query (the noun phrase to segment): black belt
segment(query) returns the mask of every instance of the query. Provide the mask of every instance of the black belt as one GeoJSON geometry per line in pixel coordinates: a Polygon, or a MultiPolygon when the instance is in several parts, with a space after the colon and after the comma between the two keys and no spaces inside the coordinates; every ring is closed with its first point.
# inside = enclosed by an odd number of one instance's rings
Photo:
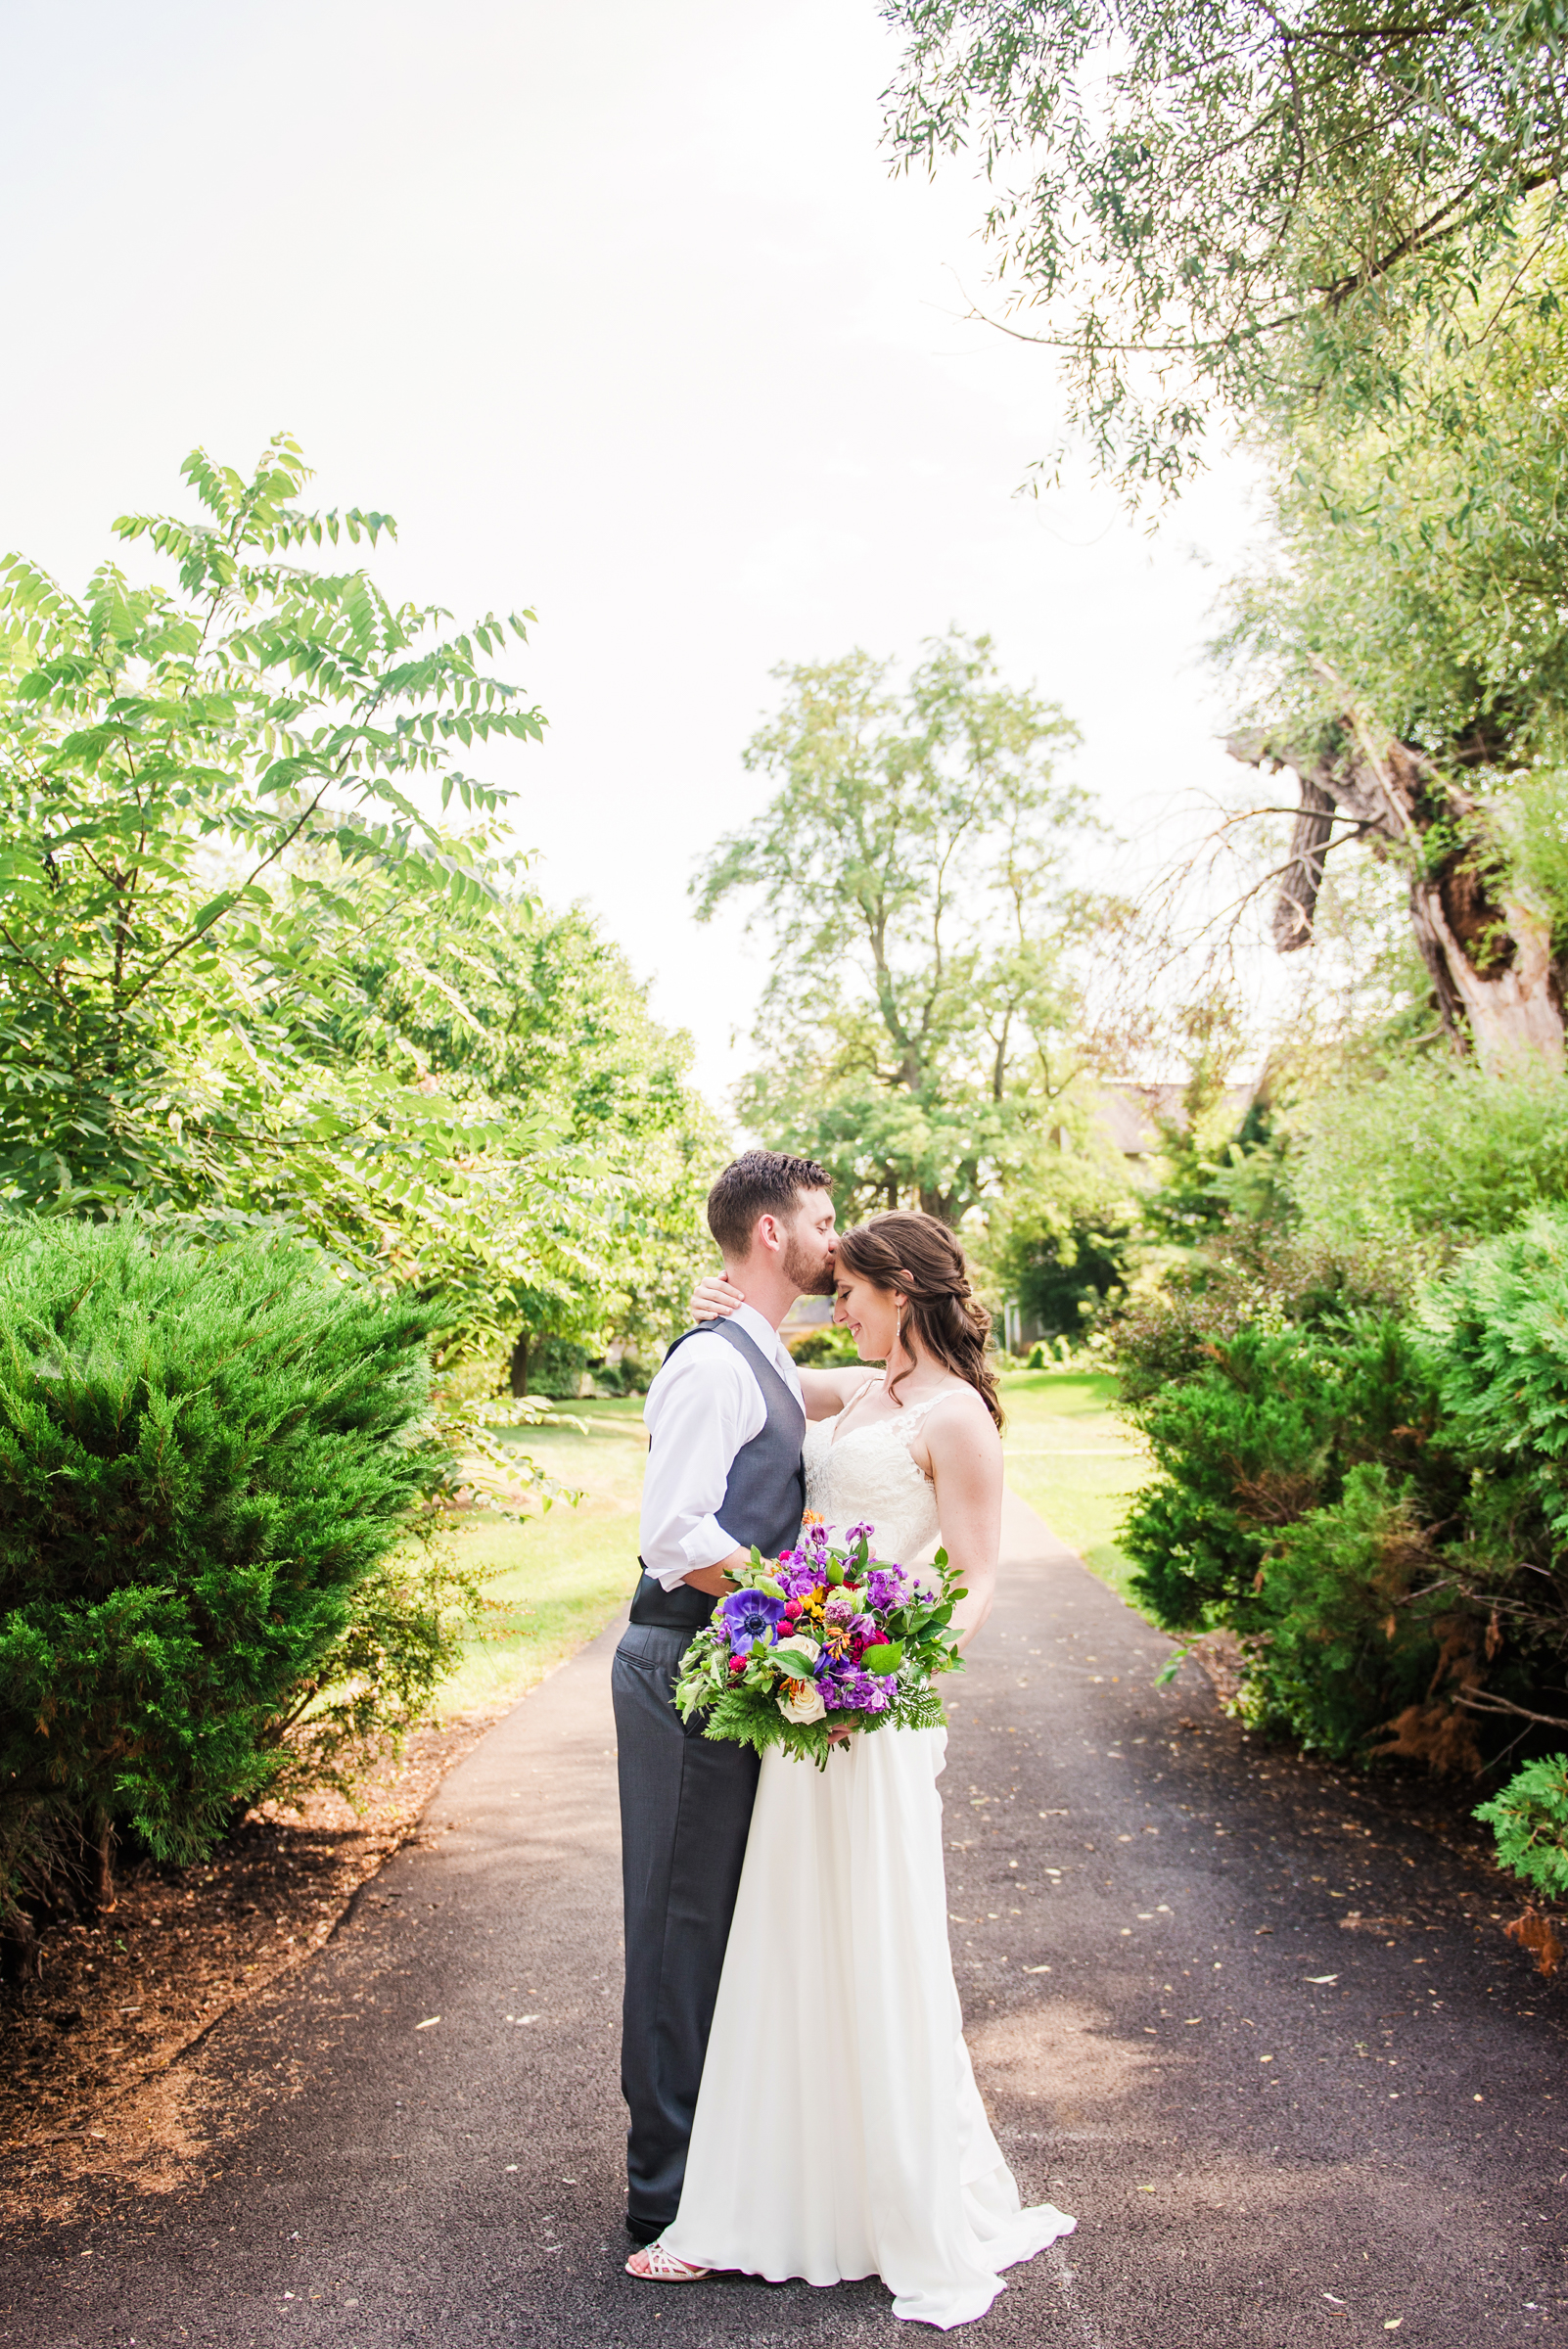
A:
{"type": "Polygon", "coordinates": [[[683,1583],[669,1590],[644,1568],[634,1591],[630,1611],[630,1623],[637,1626],[695,1632],[710,1622],[715,1602],[714,1596],[683,1583]]]}

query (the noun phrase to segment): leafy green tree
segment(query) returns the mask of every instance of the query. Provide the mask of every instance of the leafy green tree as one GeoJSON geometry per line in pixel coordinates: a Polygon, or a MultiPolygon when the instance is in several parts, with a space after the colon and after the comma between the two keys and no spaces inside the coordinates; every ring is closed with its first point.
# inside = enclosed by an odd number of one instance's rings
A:
{"type": "Polygon", "coordinates": [[[1287,16],[1250,0],[995,9],[985,0],[890,0],[886,12],[908,41],[890,118],[895,151],[907,166],[973,152],[991,190],[986,219],[1014,331],[1061,353],[1073,388],[1073,416],[1133,495],[1151,482],[1170,489],[1204,461],[1211,423],[1246,437],[1274,475],[1281,562],[1244,599],[1237,638],[1266,648],[1269,683],[1236,755],[1296,773],[1301,810],[1275,872],[1274,944],[1288,953],[1312,943],[1324,858],[1344,842],[1367,844],[1408,879],[1410,923],[1440,1023],[1493,1073],[1531,1055],[1562,1068],[1568,953],[1567,761],[1558,741],[1562,704],[1562,314],[1568,48],[1556,4],[1393,13],[1363,0],[1312,0],[1287,16]]]}
{"type": "Polygon", "coordinates": [[[1024,1318],[1048,1335],[1074,1335],[1083,1329],[1087,1314],[1125,1288],[1130,1266],[1132,1231],[1130,1221],[1079,1216],[1062,1226],[1035,1224],[1022,1218],[1015,1222],[1000,1266],[1001,1285],[1016,1299],[1024,1318]]]}
{"type": "Polygon", "coordinates": [[[485,1202],[437,1224],[427,1218],[410,1235],[410,1278],[467,1304],[466,1347],[506,1344],[515,1393],[536,1386],[541,1347],[572,1345],[584,1364],[612,1340],[647,1348],[682,1322],[691,1284],[712,1255],[702,1229],[701,1203],[724,1145],[715,1122],[689,1082],[690,1039],[656,1023],[623,955],[578,907],[557,913],[516,898],[497,907],[454,914],[414,951],[404,937],[379,939],[355,969],[356,993],[341,1027],[344,1050],[439,1087],[453,1114],[499,1121],[499,1140],[484,1162],[485,1202]]]}
{"type": "MultiPolygon", "coordinates": [[[[1256,0],[1102,0],[999,8],[988,0],[885,0],[884,15],[907,39],[889,117],[894,153],[907,168],[971,156],[988,189],[985,224],[1016,331],[1065,354],[1078,421],[1125,480],[1172,484],[1202,461],[1214,403],[1247,419],[1397,407],[1411,350],[1447,345],[1467,308],[1478,270],[1518,249],[1557,209],[1568,136],[1568,45],[1556,0],[1402,12],[1372,0],[1310,0],[1286,15],[1256,0]]],[[[1517,304],[1504,296],[1502,331],[1517,304]]]]}
{"type": "Polygon", "coordinates": [[[1059,706],[1002,682],[990,638],[951,633],[930,643],[899,693],[890,664],[858,651],[836,662],[781,668],[783,706],[748,746],[746,765],[778,780],[774,797],[751,825],[719,842],[696,886],[700,920],[736,897],[760,898],[774,958],[756,1037],[768,1056],[743,1094],[743,1115],[776,1146],[812,1155],[831,1168],[843,1215],[911,1202],[952,1223],[1034,1154],[1041,1130],[1070,1121],[1064,1099],[1079,1071],[1080,997],[1071,951],[1090,932],[1099,904],[1075,877],[1075,862],[1097,833],[1086,793],[1057,776],[1058,761],[1081,738],[1059,706]]]}
{"type": "Polygon", "coordinates": [[[495,848],[508,798],[456,763],[476,742],[538,739],[540,715],[485,666],[526,615],[447,634],[438,609],[388,602],[362,568],[322,573],[298,559],[313,547],[375,540],[393,525],[376,512],[309,513],[295,502],[308,476],[298,446],[280,436],[249,480],[196,451],[183,467],[204,518],[129,515],[115,526],[122,542],[146,541],[173,567],[173,583],[136,586],[110,561],[77,600],[18,555],[0,569],[0,1185],[14,1202],[103,1214],[134,1201],[156,1208],[293,1213],[317,1228],[405,1203],[488,1139],[485,1118],[334,1047],[334,1034],[367,938],[417,934],[413,913],[483,904],[514,867],[495,848]],[[461,833],[430,810],[456,803],[471,821],[461,833]]]}
{"type": "Polygon", "coordinates": [[[1535,239],[1478,281],[1447,340],[1411,354],[1405,368],[1402,400],[1355,419],[1301,416],[1277,445],[1275,564],[1235,584],[1233,631],[1222,649],[1242,661],[1251,690],[1272,726],[1301,734],[1345,718],[1343,679],[1400,739],[1452,770],[1514,769],[1558,750],[1568,695],[1568,616],[1555,589],[1568,558],[1568,523],[1561,500],[1568,438],[1559,392],[1568,362],[1568,241],[1560,232],[1535,239]]]}
{"type": "Polygon", "coordinates": [[[1398,401],[1360,414],[1304,416],[1268,443],[1275,470],[1276,560],[1232,589],[1233,624],[1220,647],[1245,676],[1253,710],[1231,746],[1238,758],[1294,771],[1301,800],[1272,915],[1275,944],[1289,953],[1313,943],[1325,861],[1361,843],[1406,875],[1411,930],[1443,1026],[1496,1073],[1531,1053],[1560,1069],[1564,1044],[1560,1001],[1568,969],[1568,864],[1562,847],[1568,765],[1562,714],[1568,682],[1568,637],[1556,585],[1565,556],[1560,485],[1568,453],[1558,391],[1567,354],[1562,303],[1568,289],[1568,242],[1546,228],[1479,277],[1447,338],[1408,355],[1398,401]]]}

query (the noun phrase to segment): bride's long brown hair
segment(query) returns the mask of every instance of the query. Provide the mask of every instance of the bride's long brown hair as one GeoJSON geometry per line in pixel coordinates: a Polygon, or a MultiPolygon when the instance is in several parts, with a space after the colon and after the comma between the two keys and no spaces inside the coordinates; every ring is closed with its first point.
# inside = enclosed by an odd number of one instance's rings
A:
{"type": "MultiPolygon", "coordinates": [[[[994,1374],[988,1359],[992,1316],[973,1291],[963,1251],[951,1231],[935,1218],[919,1212],[889,1211],[840,1235],[837,1245],[837,1265],[885,1291],[899,1293],[906,1301],[904,1325],[918,1340],[922,1351],[976,1390],[999,1430],[1005,1425],[994,1374]]],[[[890,1383],[887,1392],[894,1400],[907,1370],[890,1383]]]]}

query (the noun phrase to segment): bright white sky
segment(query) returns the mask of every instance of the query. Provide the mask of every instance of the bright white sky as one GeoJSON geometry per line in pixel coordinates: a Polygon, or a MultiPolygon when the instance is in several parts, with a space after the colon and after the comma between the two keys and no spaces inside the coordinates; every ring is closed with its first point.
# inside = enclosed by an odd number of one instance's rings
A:
{"type": "Polygon", "coordinates": [[[870,0],[620,0],[570,9],[553,0],[62,0],[8,23],[10,115],[1,165],[10,357],[0,388],[8,467],[0,535],[79,586],[121,510],[177,502],[176,466],[194,442],[240,466],[286,426],[317,466],[320,503],[376,505],[399,518],[400,546],[376,568],[389,586],[473,614],[531,604],[538,629],[512,668],[551,720],[546,745],[498,756],[488,770],[527,793],[519,828],[547,897],[587,901],[654,984],[655,1010],[695,1035],[700,1080],[717,1101],[740,1072],[763,960],[738,924],[694,925],[685,887],[702,852],[762,801],[739,755],[772,693],[771,666],[865,647],[902,656],[952,621],[995,635],[1008,676],[1061,700],[1087,735],[1078,773],[1134,834],[1180,791],[1223,788],[1238,775],[1213,738],[1222,714],[1197,658],[1213,594],[1244,542],[1243,484],[1231,468],[1206,484],[1151,541],[1088,482],[1039,504],[1011,494],[1052,437],[1057,400],[1048,355],[962,320],[967,295],[984,293],[979,189],[961,164],[933,186],[890,178],[878,135],[895,52],[870,0]]]}

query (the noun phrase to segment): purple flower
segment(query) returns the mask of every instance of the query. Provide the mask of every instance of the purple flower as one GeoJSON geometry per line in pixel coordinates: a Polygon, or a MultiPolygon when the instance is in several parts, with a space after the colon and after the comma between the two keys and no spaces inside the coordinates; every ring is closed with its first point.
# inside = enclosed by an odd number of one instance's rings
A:
{"type": "Polygon", "coordinates": [[[845,1545],[852,1549],[862,1539],[869,1542],[875,1531],[874,1525],[869,1522],[862,1522],[849,1528],[845,1537],[845,1545]]]}
{"type": "Polygon", "coordinates": [[[728,1594],[721,1604],[725,1631],[732,1653],[745,1654],[758,1642],[769,1642],[785,1610],[785,1601],[752,1589],[740,1589],[728,1594]]]}
{"type": "Polygon", "coordinates": [[[867,1592],[872,1609],[879,1614],[884,1614],[905,1603],[906,1589],[900,1572],[895,1567],[881,1568],[871,1569],[867,1579],[867,1592]]]}
{"type": "Polygon", "coordinates": [[[896,1685],[894,1679],[870,1675],[845,1657],[826,1670],[819,1668],[817,1677],[819,1689],[829,1710],[855,1710],[868,1713],[879,1713],[889,1707],[896,1685]]]}

